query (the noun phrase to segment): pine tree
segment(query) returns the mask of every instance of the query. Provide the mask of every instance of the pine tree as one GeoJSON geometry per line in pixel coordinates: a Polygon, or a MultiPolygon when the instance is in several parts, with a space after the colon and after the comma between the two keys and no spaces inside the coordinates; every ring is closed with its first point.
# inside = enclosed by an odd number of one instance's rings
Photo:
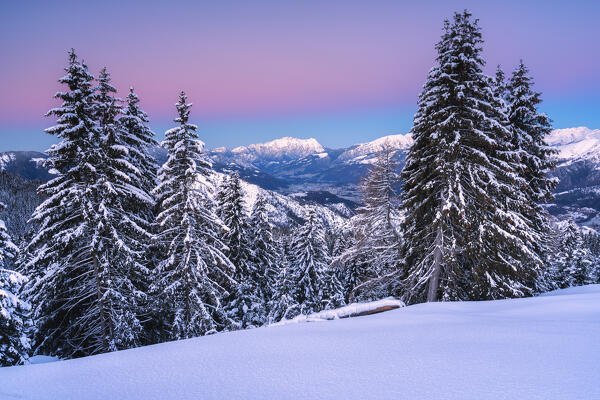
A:
{"type": "Polygon", "coordinates": [[[277,283],[274,290],[272,299],[269,303],[268,323],[270,324],[278,322],[282,320],[293,318],[301,313],[301,307],[293,297],[294,288],[293,284],[294,284],[287,262],[283,262],[282,267],[277,278],[277,283]]]}
{"type": "MultiPolygon", "coordinates": [[[[139,98],[131,86],[127,98],[127,104],[118,120],[120,128],[125,132],[124,139],[128,149],[128,159],[130,163],[136,167],[139,172],[140,181],[136,186],[140,188],[144,193],[150,193],[156,185],[156,176],[157,170],[156,161],[150,152],[159,145],[154,138],[154,134],[147,125],[149,121],[147,115],[139,106],[139,98]]],[[[145,202],[135,205],[151,218],[152,216],[152,208],[145,202]]]]}
{"type": "Polygon", "coordinates": [[[228,248],[225,253],[236,268],[236,276],[239,278],[251,275],[249,263],[252,256],[250,249],[248,218],[245,209],[244,195],[242,189],[238,173],[234,172],[225,180],[219,192],[217,206],[219,215],[227,229],[225,231],[223,241],[228,248]]]}
{"type": "Polygon", "coordinates": [[[147,115],[139,106],[139,98],[132,87],[130,87],[125,106],[117,120],[121,140],[127,151],[123,158],[134,172],[128,174],[130,179],[129,186],[131,190],[129,194],[121,198],[123,211],[127,214],[130,226],[136,228],[127,230],[129,235],[133,240],[132,245],[136,252],[136,261],[129,273],[129,278],[132,284],[137,290],[138,295],[136,297],[138,320],[145,322],[143,331],[138,339],[141,344],[149,344],[156,341],[147,334],[154,331],[152,317],[148,315],[150,307],[147,294],[151,283],[151,276],[150,271],[158,262],[161,256],[151,239],[156,229],[156,203],[152,191],[157,184],[157,165],[152,153],[158,144],[154,138],[154,134],[147,125],[149,121],[147,115]]]}
{"type": "Polygon", "coordinates": [[[57,171],[57,177],[38,187],[39,194],[48,198],[38,206],[31,220],[40,227],[26,250],[32,255],[25,267],[31,278],[26,290],[33,305],[33,317],[36,322],[38,351],[45,352],[65,358],[91,354],[96,347],[98,338],[103,332],[91,332],[85,327],[89,322],[89,312],[98,304],[96,276],[91,258],[91,221],[96,214],[95,195],[91,187],[97,183],[98,172],[96,168],[101,162],[98,147],[99,134],[96,119],[93,79],[85,64],[78,60],[75,52],[71,49],[65,76],[58,80],[69,89],[54,96],[62,101],[61,107],[50,110],[47,115],[57,116],[56,125],[45,130],[61,140],[48,150],[49,157],[46,166],[57,171]]]}
{"type": "Polygon", "coordinates": [[[61,142],[50,149],[49,165],[58,171],[58,177],[40,187],[40,194],[50,197],[37,208],[31,220],[40,224],[40,229],[28,248],[30,255],[26,268],[31,271],[34,278],[27,289],[34,303],[34,314],[37,321],[39,350],[67,358],[87,355],[133,347],[140,344],[139,301],[146,296],[131,280],[148,272],[141,260],[145,248],[139,243],[151,237],[138,222],[137,212],[125,205],[133,198],[152,204],[152,199],[137,187],[141,179],[138,169],[128,161],[129,151],[124,132],[116,120],[122,109],[106,68],[100,72],[97,88],[92,86],[93,77],[71,50],[67,75],[59,81],[69,86],[69,91],[56,94],[63,102],[62,107],[51,110],[48,114],[57,116],[57,125],[46,130],[60,138],[61,142]]]}
{"type": "Polygon", "coordinates": [[[582,233],[580,229],[572,219],[568,219],[560,231],[561,241],[554,262],[554,269],[556,270],[557,286],[563,288],[594,283],[593,274],[594,264],[592,255],[589,249],[585,246],[582,233]]]}
{"type": "Polygon", "coordinates": [[[590,278],[593,283],[600,283],[600,235],[594,232],[595,233],[588,233],[586,243],[591,255],[592,262],[591,273],[590,278]]]}
{"type": "Polygon", "coordinates": [[[266,319],[266,312],[258,284],[260,277],[258,266],[252,262],[254,256],[250,240],[251,231],[245,209],[244,195],[238,173],[234,172],[222,183],[218,199],[218,206],[219,214],[226,228],[223,241],[227,247],[225,254],[234,265],[236,272],[234,277],[238,284],[231,294],[227,307],[230,317],[240,324],[241,329],[263,325],[266,319]]]}
{"type": "Polygon", "coordinates": [[[270,312],[269,307],[270,301],[275,295],[277,281],[280,271],[278,263],[280,252],[278,245],[273,236],[272,226],[269,220],[267,208],[267,203],[264,195],[259,193],[251,213],[249,223],[251,231],[250,238],[250,242],[253,249],[253,255],[251,261],[257,274],[257,284],[266,313],[270,312]]]}
{"type": "MultiPolygon", "coordinates": [[[[139,106],[139,98],[131,86],[126,101],[126,107],[122,110],[122,114],[118,119],[119,128],[122,132],[122,138],[127,149],[127,162],[136,169],[137,173],[131,176],[131,185],[134,189],[134,193],[123,200],[123,207],[128,212],[135,223],[142,229],[143,237],[147,237],[145,233],[154,232],[156,215],[155,214],[156,202],[151,192],[157,184],[157,167],[155,158],[152,154],[158,144],[154,138],[154,134],[147,125],[149,121],[147,115],[139,106]]],[[[155,264],[160,256],[149,239],[140,240],[141,250],[144,254],[141,262],[150,269],[155,264]]],[[[148,288],[148,276],[133,276],[132,279],[138,288],[148,288]]]]}
{"type": "Polygon", "coordinates": [[[517,175],[519,158],[510,145],[511,134],[501,101],[494,96],[492,79],[482,73],[484,62],[481,56],[481,33],[477,21],[472,21],[470,12],[456,13],[452,23],[445,21],[443,38],[438,44],[438,65],[431,70],[419,99],[419,106],[412,131],[414,142],[408,154],[402,177],[405,183],[402,199],[405,218],[402,229],[404,236],[403,254],[406,270],[400,267],[396,274],[399,283],[404,276],[405,289],[399,284],[397,290],[410,302],[445,300],[489,299],[530,295],[533,290],[528,284],[537,277],[541,260],[530,248],[537,237],[530,232],[521,209],[527,199],[521,194],[526,182],[517,175]]]}
{"type": "Polygon", "coordinates": [[[552,132],[551,120],[544,114],[538,112],[537,107],[541,102],[540,93],[533,91],[533,80],[529,75],[529,71],[521,61],[512,76],[508,85],[509,122],[512,133],[512,143],[520,153],[524,170],[520,172],[526,180],[528,190],[527,194],[533,202],[543,202],[553,200],[552,191],[558,183],[556,179],[548,178],[547,172],[555,167],[556,162],[552,156],[557,152],[545,143],[545,137],[552,132]]]}
{"type": "Polygon", "coordinates": [[[322,222],[317,215],[315,209],[310,207],[305,223],[296,230],[293,235],[285,274],[285,278],[289,283],[291,291],[290,296],[298,306],[298,312],[305,314],[321,311],[326,294],[324,285],[327,280],[328,267],[330,262],[327,252],[322,222]]]}
{"type": "Polygon", "coordinates": [[[198,140],[197,127],[188,122],[191,104],[186,103],[186,94],[181,91],[177,105],[178,117],[174,121],[180,125],[167,131],[162,145],[167,149],[168,159],[158,173],[159,184],[154,190],[159,206],[158,221],[160,229],[157,239],[167,255],[154,271],[155,276],[151,289],[156,306],[156,318],[161,320],[161,327],[164,331],[157,334],[165,339],[171,340],[187,338],[212,333],[230,328],[234,323],[226,314],[222,300],[229,295],[228,288],[235,286],[234,274],[235,268],[223,252],[227,249],[220,239],[221,223],[214,211],[214,205],[209,194],[208,181],[211,165],[210,161],[202,152],[203,143],[198,140]]]}
{"type": "Polygon", "coordinates": [[[544,139],[552,130],[550,119],[544,114],[537,112],[537,106],[541,103],[540,94],[532,90],[533,82],[526,67],[521,60],[513,74],[507,87],[507,94],[509,125],[512,135],[511,141],[514,151],[518,152],[520,159],[520,168],[517,172],[525,181],[524,193],[527,200],[522,210],[529,231],[534,233],[538,239],[532,242],[531,250],[535,252],[540,259],[544,259],[549,250],[550,216],[540,203],[551,201],[553,197],[552,192],[558,181],[547,176],[548,171],[554,168],[556,163],[552,156],[556,152],[545,143],[544,139]]]}
{"type": "Polygon", "coordinates": [[[116,90],[111,84],[109,72],[104,67],[99,76],[95,99],[96,118],[98,122],[100,164],[96,166],[97,180],[89,189],[93,192],[95,209],[89,210],[89,218],[91,222],[91,257],[93,262],[98,302],[97,309],[89,314],[91,330],[101,330],[101,340],[94,352],[112,351],[140,345],[141,325],[138,316],[146,296],[144,289],[137,286],[141,278],[148,275],[148,270],[144,264],[145,241],[150,241],[151,235],[146,229],[149,225],[139,222],[144,220],[138,215],[137,210],[129,207],[134,198],[139,205],[145,204],[148,209],[153,203],[151,196],[140,187],[143,179],[140,174],[140,170],[130,162],[129,154],[128,133],[122,129],[117,119],[122,110],[119,99],[114,97],[116,90]],[[97,328],[93,324],[100,324],[97,328]]]}
{"type": "Polygon", "coordinates": [[[500,65],[498,65],[496,71],[495,78],[493,83],[493,87],[494,95],[496,98],[501,100],[506,101],[508,93],[508,90],[506,81],[505,74],[500,65]]]}
{"type": "Polygon", "coordinates": [[[334,261],[334,265],[342,265],[348,301],[357,297],[368,299],[380,298],[382,294],[377,292],[382,284],[386,284],[387,277],[378,279],[397,266],[400,260],[400,236],[397,229],[399,217],[397,201],[396,188],[399,182],[398,164],[394,157],[394,152],[389,146],[385,146],[378,154],[376,163],[371,166],[367,175],[361,182],[360,188],[362,193],[364,207],[359,208],[357,216],[351,220],[354,234],[353,245],[334,261]]]}
{"type": "Polygon", "coordinates": [[[268,303],[269,312],[267,322],[270,324],[286,319],[290,319],[300,314],[301,310],[300,306],[296,301],[293,296],[295,288],[295,282],[289,262],[291,258],[291,245],[288,233],[286,231],[284,236],[280,237],[279,244],[280,253],[277,262],[280,268],[276,278],[272,296],[268,303]]]}
{"type": "MultiPolygon", "coordinates": [[[[0,367],[27,363],[30,347],[30,342],[27,336],[28,332],[31,328],[31,321],[29,317],[30,305],[20,297],[20,290],[27,280],[23,275],[11,269],[10,263],[17,256],[18,248],[11,240],[6,228],[4,221],[0,220],[0,367]]],[[[0,202],[0,209],[4,209],[5,205],[0,202]]]]}
{"type": "Polygon", "coordinates": [[[323,295],[321,307],[324,310],[334,309],[346,305],[345,291],[345,287],[343,279],[344,278],[343,274],[339,269],[333,268],[329,268],[325,271],[323,286],[323,295]]]}
{"type": "Polygon", "coordinates": [[[546,254],[544,261],[544,266],[535,285],[539,292],[547,292],[561,288],[563,283],[563,266],[561,262],[561,250],[563,246],[564,234],[564,228],[561,223],[557,221],[553,221],[550,225],[550,228],[548,234],[548,245],[555,249],[555,252],[546,254]]]}

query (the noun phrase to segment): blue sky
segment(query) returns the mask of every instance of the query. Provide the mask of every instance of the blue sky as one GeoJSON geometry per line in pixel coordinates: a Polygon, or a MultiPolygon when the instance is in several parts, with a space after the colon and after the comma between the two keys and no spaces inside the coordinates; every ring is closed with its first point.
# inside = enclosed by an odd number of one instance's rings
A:
{"type": "Polygon", "coordinates": [[[576,126],[600,127],[600,42],[600,2],[584,1],[447,1],[435,0],[418,2],[333,0],[297,2],[259,0],[250,2],[231,0],[220,2],[196,1],[108,1],[98,2],[64,1],[48,2],[10,2],[4,5],[0,20],[0,50],[6,56],[0,66],[0,150],[45,150],[54,139],[42,131],[53,122],[43,114],[57,104],[51,96],[61,87],[57,83],[66,62],[66,50],[74,46],[94,74],[106,64],[122,96],[130,85],[134,85],[159,139],[172,124],[178,92],[184,89],[194,104],[191,120],[200,126],[200,135],[209,147],[246,145],[283,136],[314,137],[327,147],[341,147],[387,135],[409,131],[419,92],[435,56],[434,46],[441,32],[443,19],[466,7],[480,20],[484,36],[484,54],[491,74],[499,63],[509,73],[522,57],[536,79],[536,89],[544,92],[542,110],[550,115],[556,128],[576,126]]]}

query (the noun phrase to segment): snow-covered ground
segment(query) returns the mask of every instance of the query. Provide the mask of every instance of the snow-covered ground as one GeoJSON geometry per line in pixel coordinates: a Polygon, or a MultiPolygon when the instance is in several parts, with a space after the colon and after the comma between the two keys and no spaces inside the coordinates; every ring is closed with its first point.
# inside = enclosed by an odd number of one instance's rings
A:
{"type": "Polygon", "coordinates": [[[222,334],[74,360],[0,369],[0,399],[145,399],[513,399],[600,399],[600,284],[557,292],[536,298],[485,302],[467,302],[422,304],[364,317],[270,327],[222,334]]]}

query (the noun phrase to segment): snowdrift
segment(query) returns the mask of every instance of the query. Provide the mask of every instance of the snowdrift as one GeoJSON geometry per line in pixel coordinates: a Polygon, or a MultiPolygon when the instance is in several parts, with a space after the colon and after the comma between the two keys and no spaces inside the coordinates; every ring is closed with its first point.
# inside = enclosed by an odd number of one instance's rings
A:
{"type": "Polygon", "coordinates": [[[421,304],[358,318],[337,319],[320,323],[297,323],[215,335],[74,360],[0,369],[0,399],[78,399],[144,399],[435,399],[600,399],[600,284],[556,292],[535,298],[494,301],[421,304]]]}

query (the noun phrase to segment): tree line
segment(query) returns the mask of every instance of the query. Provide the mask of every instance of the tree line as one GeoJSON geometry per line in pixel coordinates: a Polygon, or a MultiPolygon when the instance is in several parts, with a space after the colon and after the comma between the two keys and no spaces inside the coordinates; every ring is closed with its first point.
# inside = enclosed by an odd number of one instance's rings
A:
{"type": "Polygon", "coordinates": [[[360,185],[364,204],[343,229],[335,231],[326,225],[315,208],[310,208],[303,224],[287,233],[275,230],[269,221],[268,200],[260,194],[249,211],[238,174],[225,175],[215,194],[210,183],[215,175],[194,124],[189,121],[191,105],[182,91],[176,106],[176,127],[167,131],[162,145],[167,151],[167,161],[159,168],[150,152],[157,144],[133,87],[124,102],[118,98],[106,67],[95,77],[71,49],[65,76],[58,81],[67,88],[55,95],[63,104],[49,111],[57,123],[46,131],[60,140],[48,150],[47,166],[58,172],[55,178],[37,188],[43,199],[28,222],[36,228],[20,249],[12,243],[3,222],[0,226],[0,365],[23,363],[31,353],[71,358],[231,330],[256,327],[285,318],[335,308],[353,301],[395,296],[411,304],[425,301],[476,300],[529,296],[556,288],[599,281],[597,235],[584,236],[574,223],[556,223],[541,205],[550,200],[557,181],[547,178],[547,172],[554,167],[553,152],[543,141],[551,129],[551,121],[536,109],[541,101],[526,67],[521,61],[507,82],[500,67],[494,78],[483,74],[482,37],[478,22],[466,11],[445,22],[443,35],[436,47],[438,56],[420,95],[412,133],[414,141],[401,172],[392,148],[382,150],[360,185]]]}

